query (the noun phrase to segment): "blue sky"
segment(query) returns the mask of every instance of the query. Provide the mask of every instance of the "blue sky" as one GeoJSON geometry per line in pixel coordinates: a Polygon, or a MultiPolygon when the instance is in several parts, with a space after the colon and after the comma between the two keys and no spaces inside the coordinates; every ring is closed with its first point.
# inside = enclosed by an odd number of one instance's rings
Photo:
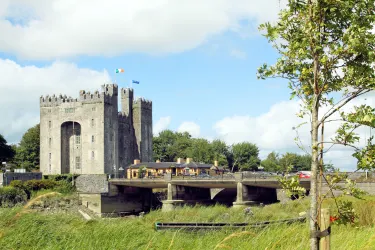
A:
{"type": "MultiPolygon", "coordinates": [[[[262,159],[273,150],[282,153],[287,151],[301,152],[295,144],[293,127],[304,121],[295,116],[299,108],[298,100],[289,100],[290,94],[286,81],[271,79],[265,81],[256,79],[257,68],[262,64],[275,62],[278,56],[275,51],[259,33],[256,29],[260,23],[277,20],[277,12],[286,5],[284,0],[249,1],[245,0],[167,1],[163,0],[143,1],[97,0],[88,4],[84,1],[77,2],[64,0],[38,1],[5,1],[0,2],[0,87],[0,109],[3,119],[0,123],[0,131],[9,142],[16,143],[28,128],[39,122],[39,96],[49,94],[66,94],[77,97],[79,89],[96,90],[105,82],[113,81],[115,68],[123,68],[125,73],[116,75],[118,86],[126,88],[131,80],[140,80],[140,85],[133,85],[136,96],[141,96],[153,101],[154,132],[167,129],[191,132],[195,136],[211,139],[221,138],[229,144],[245,141],[256,143],[260,147],[262,159]]],[[[346,149],[338,148],[327,154],[327,159],[343,168],[352,169],[355,163],[346,149]]],[[[301,132],[301,138],[306,145],[309,141],[309,130],[306,126],[301,132]]],[[[369,95],[366,101],[375,104],[375,96],[369,95]]],[[[327,129],[327,135],[333,135],[335,127],[327,129]]],[[[366,136],[368,131],[361,131],[366,136]]]]}

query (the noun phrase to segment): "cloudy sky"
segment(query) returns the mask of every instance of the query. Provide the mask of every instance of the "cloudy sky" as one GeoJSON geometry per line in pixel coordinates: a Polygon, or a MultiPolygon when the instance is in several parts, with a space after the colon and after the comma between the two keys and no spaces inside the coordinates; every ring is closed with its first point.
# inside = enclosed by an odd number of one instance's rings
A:
{"type": "MultiPolygon", "coordinates": [[[[17,143],[28,128],[39,122],[39,96],[49,94],[63,94],[77,96],[80,89],[93,91],[99,89],[101,84],[114,80],[114,68],[125,68],[125,73],[115,77],[120,87],[128,87],[131,80],[140,80],[140,85],[135,86],[135,94],[153,100],[154,132],[169,129],[189,132],[195,137],[204,137],[210,139],[223,139],[229,144],[244,141],[254,142],[260,147],[262,159],[271,151],[284,152],[301,152],[294,142],[295,132],[291,129],[304,121],[295,116],[299,108],[298,100],[289,100],[290,92],[285,81],[277,80],[256,80],[256,70],[263,62],[274,63],[278,55],[257,30],[259,24],[266,21],[275,21],[279,10],[285,6],[285,0],[187,0],[140,0],[136,1],[120,0],[33,0],[0,0],[0,131],[10,143],[17,143]]],[[[355,162],[349,149],[333,148],[326,158],[342,169],[354,169],[355,162]]],[[[375,105],[374,94],[358,99],[355,104],[366,103],[375,105]]],[[[309,128],[305,126],[300,130],[302,142],[308,144],[309,128]]],[[[327,136],[334,134],[335,123],[327,128],[327,136]]],[[[365,130],[360,132],[364,139],[368,138],[370,131],[365,130]]]]}

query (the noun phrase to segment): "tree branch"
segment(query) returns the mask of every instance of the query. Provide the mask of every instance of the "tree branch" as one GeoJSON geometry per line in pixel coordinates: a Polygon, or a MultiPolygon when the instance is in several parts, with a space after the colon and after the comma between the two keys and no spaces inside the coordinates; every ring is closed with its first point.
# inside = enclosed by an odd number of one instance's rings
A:
{"type": "Polygon", "coordinates": [[[322,117],[318,124],[318,126],[320,126],[322,122],[323,122],[333,114],[335,113],[341,108],[353,99],[359,96],[369,92],[372,90],[368,89],[368,90],[361,89],[353,93],[350,97],[346,98],[343,99],[339,101],[336,105],[336,108],[334,105],[323,117],[322,117]],[[342,103],[339,105],[337,105],[338,103],[342,103]]]}

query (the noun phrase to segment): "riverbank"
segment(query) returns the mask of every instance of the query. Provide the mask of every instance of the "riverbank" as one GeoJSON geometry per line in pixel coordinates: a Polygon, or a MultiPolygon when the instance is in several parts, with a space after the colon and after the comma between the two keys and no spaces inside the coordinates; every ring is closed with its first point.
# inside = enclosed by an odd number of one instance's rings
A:
{"type": "MultiPolygon", "coordinates": [[[[69,209],[59,209],[57,205],[54,209],[37,209],[47,204],[66,204],[67,196],[55,194],[39,200],[32,206],[22,206],[0,209],[0,249],[160,249],[284,249],[308,249],[309,236],[308,223],[298,223],[290,225],[273,226],[262,229],[232,230],[227,228],[217,231],[202,231],[190,232],[178,230],[172,231],[155,231],[154,226],[155,222],[251,222],[283,219],[297,217],[300,213],[308,210],[308,200],[291,201],[285,204],[274,204],[269,206],[252,208],[252,213],[239,209],[228,208],[219,205],[208,207],[186,207],[170,212],[153,211],[141,217],[115,218],[85,220],[78,212],[74,205],[69,209]]],[[[355,208],[362,213],[357,220],[357,224],[353,226],[332,225],[332,249],[375,249],[375,216],[374,212],[375,204],[374,197],[368,197],[365,201],[355,200],[355,208]]],[[[70,199],[75,199],[72,195],[70,199]]]]}

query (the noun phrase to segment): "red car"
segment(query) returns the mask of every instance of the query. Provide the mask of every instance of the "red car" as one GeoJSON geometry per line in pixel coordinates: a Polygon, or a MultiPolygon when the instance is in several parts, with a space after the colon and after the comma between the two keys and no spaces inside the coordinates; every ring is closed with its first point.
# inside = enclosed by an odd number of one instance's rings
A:
{"type": "Polygon", "coordinates": [[[306,171],[302,171],[298,173],[298,175],[300,179],[303,178],[310,178],[311,175],[312,174],[306,171]]]}

